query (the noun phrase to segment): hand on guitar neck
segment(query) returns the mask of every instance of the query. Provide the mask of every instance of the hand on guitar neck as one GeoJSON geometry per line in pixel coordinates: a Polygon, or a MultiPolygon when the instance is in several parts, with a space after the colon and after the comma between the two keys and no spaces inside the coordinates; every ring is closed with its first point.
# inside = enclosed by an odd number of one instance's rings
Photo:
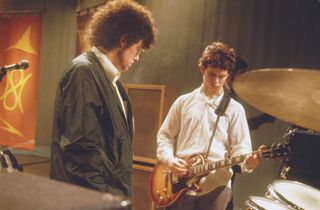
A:
{"type": "Polygon", "coordinates": [[[261,145],[256,152],[251,153],[244,161],[244,165],[246,170],[252,170],[256,168],[261,162],[261,155],[260,155],[264,148],[266,148],[266,146],[265,145],[261,145]]]}

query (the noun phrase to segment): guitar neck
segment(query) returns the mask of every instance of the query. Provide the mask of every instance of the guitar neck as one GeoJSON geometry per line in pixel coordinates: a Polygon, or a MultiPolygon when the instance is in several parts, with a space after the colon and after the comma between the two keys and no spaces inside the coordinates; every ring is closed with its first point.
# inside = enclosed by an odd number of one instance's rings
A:
{"type": "Polygon", "coordinates": [[[239,164],[243,162],[249,156],[253,154],[256,154],[261,157],[261,152],[254,152],[244,155],[242,155],[218,161],[210,161],[203,164],[196,165],[189,168],[189,175],[192,176],[206,173],[217,169],[231,166],[239,164]]]}

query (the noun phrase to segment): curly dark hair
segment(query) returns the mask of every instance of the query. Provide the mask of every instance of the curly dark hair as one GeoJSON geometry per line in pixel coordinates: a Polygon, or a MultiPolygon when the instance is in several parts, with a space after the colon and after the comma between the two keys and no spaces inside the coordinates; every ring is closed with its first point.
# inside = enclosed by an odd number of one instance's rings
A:
{"type": "Polygon", "coordinates": [[[200,67],[201,66],[205,68],[209,66],[222,69],[228,70],[229,73],[232,73],[234,71],[236,59],[236,55],[235,50],[228,45],[224,43],[220,42],[213,42],[212,44],[207,46],[204,51],[200,59],[199,60],[198,66],[200,67]]]}
{"type": "Polygon", "coordinates": [[[131,0],[115,0],[111,1],[108,1],[106,5],[99,9],[93,16],[86,28],[86,35],[87,41],[90,46],[101,46],[109,50],[119,46],[121,37],[124,37],[127,42],[127,47],[128,47],[142,39],[143,43],[143,49],[149,49],[155,42],[157,31],[150,11],[149,11],[143,6],[131,0]]]}

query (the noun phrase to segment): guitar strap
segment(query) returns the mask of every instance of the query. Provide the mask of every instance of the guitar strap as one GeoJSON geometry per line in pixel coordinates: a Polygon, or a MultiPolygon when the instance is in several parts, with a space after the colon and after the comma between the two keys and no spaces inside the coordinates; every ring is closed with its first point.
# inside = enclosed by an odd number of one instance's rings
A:
{"type": "Polygon", "coordinates": [[[215,112],[217,115],[216,123],[214,125],[213,131],[211,136],[209,145],[205,156],[203,157],[206,159],[207,159],[213,140],[220,118],[220,117],[224,115],[227,108],[229,104],[231,98],[230,95],[230,91],[228,90],[224,90],[224,95],[217,108],[215,111],[215,112]]]}

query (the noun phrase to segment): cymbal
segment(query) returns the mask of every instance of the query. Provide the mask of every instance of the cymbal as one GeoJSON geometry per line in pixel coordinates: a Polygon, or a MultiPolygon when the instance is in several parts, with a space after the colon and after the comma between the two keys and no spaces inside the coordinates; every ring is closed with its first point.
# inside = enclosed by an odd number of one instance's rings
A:
{"type": "Polygon", "coordinates": [[[320,131],[320,70],[304,69],[283,69],[260,69],[246,72],[237,76],[233,83],[233,88],[239,97],[251,105],[261,111],[284,121],[309,129],[320,131]]]}

